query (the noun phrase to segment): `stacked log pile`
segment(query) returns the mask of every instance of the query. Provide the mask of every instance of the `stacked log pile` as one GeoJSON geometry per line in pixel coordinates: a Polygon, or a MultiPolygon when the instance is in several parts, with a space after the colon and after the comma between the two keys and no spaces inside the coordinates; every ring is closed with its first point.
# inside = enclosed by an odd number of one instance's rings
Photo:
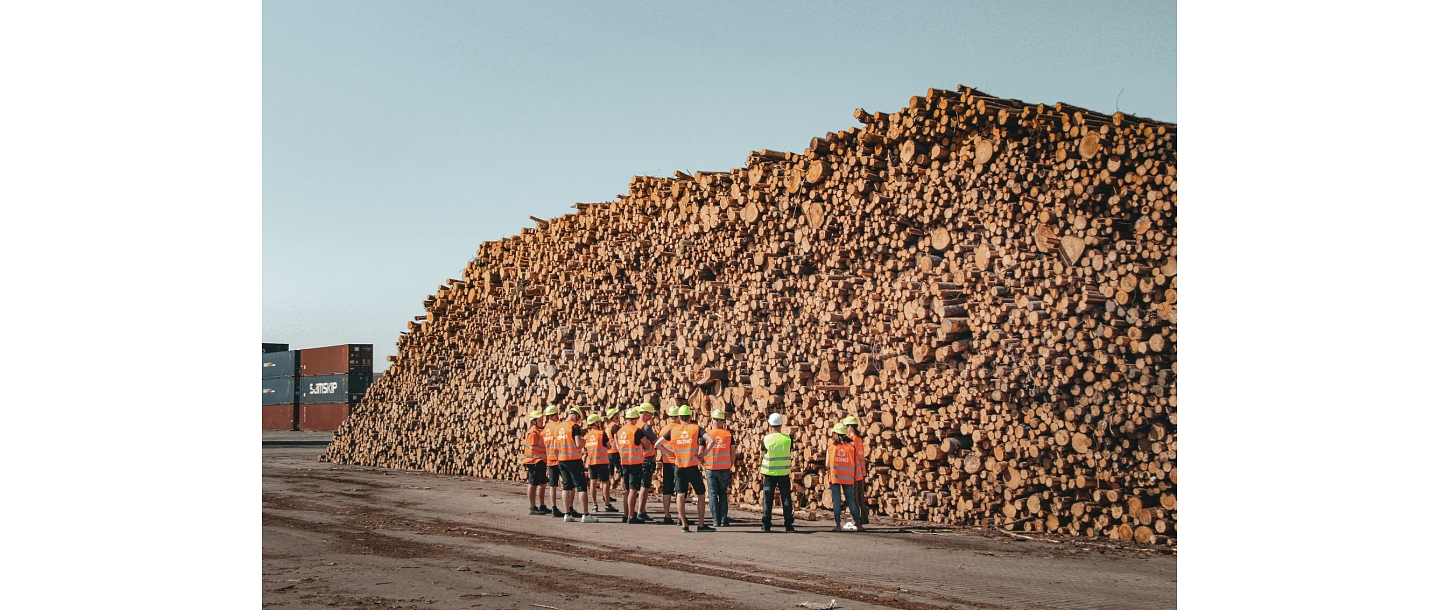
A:
{"type": "Polygon", "coordinates": [[[815,138],[803,153],[753,152],[744,168],[633,179],[627,194],[524,229],[517,236],[482,244],[461,277],[445,281],[398,340],[398,355],[341,428],[322,460],[517,480],[524,414],[548,404],[627,408],[644,401],[730,411],[738,454],[732,502],[759,502],[758,456],[766,413],[784,413],[796,446],[796,503],[802,508],[829,508],[824,462],[827,428],[849,413],[865,422],[871,476],[865,499],[877,514],[946,523],[1173,544],[1176,534],[1177,126],[1118,113],[1107,115],[1065,105],[1027,104],[964,88],[930,91],[896,113],[855,111],[861,126],[815,138]]]}

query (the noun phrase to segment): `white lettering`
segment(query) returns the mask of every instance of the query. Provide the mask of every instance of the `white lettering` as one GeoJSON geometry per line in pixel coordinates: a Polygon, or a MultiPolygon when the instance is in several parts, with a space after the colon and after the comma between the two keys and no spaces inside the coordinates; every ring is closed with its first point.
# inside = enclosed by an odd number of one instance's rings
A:
{"type": "Polygon", "coordinates": [[[327,394],[334,393],[338,387],[338,382],[327,382],[323,383],[312,383],[309,385],[311,394],[327,394]]]}

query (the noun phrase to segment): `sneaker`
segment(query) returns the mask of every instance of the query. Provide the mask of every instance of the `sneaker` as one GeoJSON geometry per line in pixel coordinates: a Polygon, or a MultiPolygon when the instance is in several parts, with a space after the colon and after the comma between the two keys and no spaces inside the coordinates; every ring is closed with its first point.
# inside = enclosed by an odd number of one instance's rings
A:
{"type": "Polygon", "coordinates": [[[691,533],[691,529],[687,526],[682,526],[682,532],[687,533],[691,533]]]}
{"type": "Polygon", "coordinates": [[[713,527],[701,525],[696,528],[696,532],[712,532],[717,531],[713,527]]]}
{"type": "Polygon", "coordinates": [[[785,528],[784,528],[786,532],[794,532],[796,531],[794,526],[785,526],[785,528]]]}
{"type": "Polygon", "coordinates": [[[642,524],[645,523],[641,520],[637,518],[630,518],[624,522],[628,524],[642,524]]]}
{"type": "Polygon", "coordinates": [[[609,513],[619,512],[619,509],[608,503],[604,508],[604,512],[611,512],[609,513]]]}
{"type": "Polygon", "coordinates": [[[663,519],[660,523],[664,525],[673,525],[677,522],[669,516],[663,518],[663,519]]]}
{"type": "Polygon", "coordinates": [[[571,509],[568,512],[567,516],[577,520],[582,518],[583,516],[582,514],[571,509]]]}
{"type": "Polygon", "coordinates": [[[654,519],[647,514],[642,512],[637,515],[636,518],[644,522],[649,522],[654,519]]]}
{"type": "Polygon", "coordinates": [[[581,520],[581,522],[586,523],[597,523],[599,518],[589,514],[585,514],[581,520]]]}
{"type": "Polygon", "coordinates": [[[565,515],[558,508],[552,508],[552,513],[551,513],[553,517],[562,517],[565,515]]]}
{"type": "Polygon", "coordinates": [[[567,514],[563,517],[563,521],[566,522],[571,522],[572,520],[571,516],[567,514]]]}
{"type": "Polygon", "coordinates": [[[542,504],[537,507],[538,513],[536,514],[547,514],[551,511],[549,507],[542,503],[542,504]]]}
{"type": "Polygon", "coordinates": [[[545,514],[542,510],[532,505],[529,509],[529,514],[534,515],[545,514]]]}

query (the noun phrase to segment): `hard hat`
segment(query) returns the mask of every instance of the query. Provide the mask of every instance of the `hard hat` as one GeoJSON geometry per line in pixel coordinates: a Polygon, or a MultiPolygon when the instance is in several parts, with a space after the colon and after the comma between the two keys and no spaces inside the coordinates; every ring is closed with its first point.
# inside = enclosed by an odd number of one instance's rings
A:
{"type": "Polygon", "coordinates": [[[851,425],[860,426],[858,418],[853,415],[843,418],[840,423],[847,426],[851,425]]]}
{"type": "Polygon", "coordinates": [[[687,405],[680,405],[677,410],[677,415],[682,416],[691,416],[692,412],[691,408],[687,405]]]}
{"type": "Polygon", "coordinates": [[[636,408],[637,413],[656,413],[655,406],[647,402],[643,403],[636,408]]]}
{"type": "Polygon", "coordinates": [[[614,416],[621,411],[617,408],[609,408],[605,413],[603,418],[608,419],[614,416]]]}
{"type": "Polygon", "coordinates": [[[601,416],[598,414],[593,414],[588,416],[585,420],[585,425],[591,425],[597,423],[601,421],[601,416]]]}
{"type": "Polygon", "coordinates": [[[556,405],[551,404],[545,408],[543,414],[548,416],[549,415],[554,415],[558,413],[558,409],[556,405]]]}
{"type": "Polygon", "coordinates": [[[578,407],[572,407],[567,410],[567,416],[572,413],[584,417],[584,411],[578,407]]]}
{"type": "Polygon", "coordinates": [[[845,424],[841,423],[837,423],[833,428],[832,426],[831,432],[841,435],[847,435],[848,430],[845,424]]]}
{"type": "Polygon", "coordinates": [[[773,413],[769,415],[768,420],[769,425],[774,426],[778,426],[782,425],[783,421],[783,416],[778,413],[773,413]]]}
{"type": "Polygon", "coordinates": [[[671,405],[667,410],[667,416],[673,417],[678,415],[679,407],[678,405],[671,405]]]}
{"type": "Polygon", "coordinates": [[[624,419],[635,419],[639,417],[638,412],[636,408],[627,408],[624,413],[624,419]]]}
{"type": "Polygon", "coordinates": [[[544,415],[543,411],[539,410],[534,410],[529,415],[529,420],[533,421],[534,420],[543,417],[544,415]]]}
{"type": "Polygon", "coordinates": [[[717,408],[712,412],[711,417],[713,419],[722,420],[726,420],[724,408],[717,408]]]}

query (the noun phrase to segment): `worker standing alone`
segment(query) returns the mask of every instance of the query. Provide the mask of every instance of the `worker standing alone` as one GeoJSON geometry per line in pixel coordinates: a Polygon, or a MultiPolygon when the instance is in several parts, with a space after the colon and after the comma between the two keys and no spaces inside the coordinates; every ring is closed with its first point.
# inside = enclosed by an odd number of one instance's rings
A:
{"type": "Polygon", "coordinates": [[[792,438],[780,431],[783,423],[783,416],[778,413],[771,413],[768,419],[770,431],[762,440],[763,456],[760,471],[763,477],[762,484],[762,532],[771,532],[773,498],[776,492],[780,492],[785,531],[794,532],[794,517],[791,490],[791,462],[792,438]]]}
{"type": "MultiPolygon", "coordinates": [[[[835,525],[832,531],[838,532],[843,531],[841,527],[842,494],[853,518],[858,520],[858,508],[856,504],[854,491],[855,471],[854,445],[844,424],[837,423],[831,430],[831,441],[827,451],[826,466],[829,471],[830,489],[835,525]]],[[[857,531],[864,531],[863,525],[856,524],[857,531]]]]}
{"type": "Polygon", "coordinates": [[[524,439],[524,452],[522,456],[522,463],[526,469],[527,497],[530,505],[529,515],[548,515],[549,509],[543,505],[546,482],[546,452],[543,436],[543,411],[535,410],[529,414],[529,422],[524,439]],[[537,508],[537,501],[542,503],[537,508]]]}
{"type": "Polygon", "coordinates": [[[723,407],[714,409],[711,415],[711,428],[705,435],[706,451],[704,455],[704,463],[709,504],[715,527],[728,527],[728,491],[733,464],[732,455],[732,434],[727,428],[725,411],[723,407]]]}

